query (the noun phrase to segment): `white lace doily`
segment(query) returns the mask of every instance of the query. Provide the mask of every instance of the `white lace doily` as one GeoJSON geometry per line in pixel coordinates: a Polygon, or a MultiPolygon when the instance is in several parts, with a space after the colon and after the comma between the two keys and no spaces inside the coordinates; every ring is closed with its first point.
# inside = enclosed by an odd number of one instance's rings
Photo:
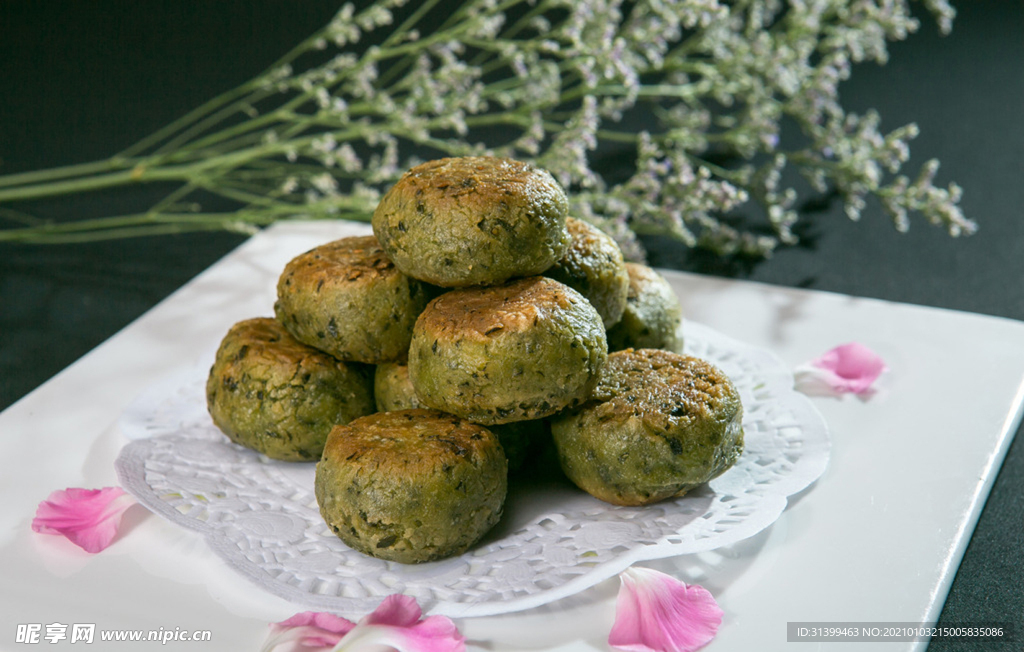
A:
{"type": "Polygon", "coordinates": [[[204,534],[214,550],[239,572],[271,592],[306,608],[356,615],[370,612],[388,594],[401,593],[415,597],[427,613],[462,617],[519,611],[566,597],[617,574],[635,562],[709,550],[748,538],[775,522],[787,504],[787,496],[806,488],[825,471],[830,448],[826,423],[806,397],[794,391],[792,373],[772,354],[737,342],[697,323],[684,323],[686,351],[716,364],[734,380],[743,401],[746,449],[735,467],[703,488],[680,498],[641,508],[612,507],[585,494],[554,474],[543,480],[511,480],[502,521],[483,541],[461,557],[414,566],[374,559],[349,549],[324,525],[313,492],[314,464],[278,462],[233,444],[213,425],[205,409],[205,369],[195,369],[151,388],[123,415],[119,426],[130,439],[115,462],[122,486],[152,511],[204,534]]]}

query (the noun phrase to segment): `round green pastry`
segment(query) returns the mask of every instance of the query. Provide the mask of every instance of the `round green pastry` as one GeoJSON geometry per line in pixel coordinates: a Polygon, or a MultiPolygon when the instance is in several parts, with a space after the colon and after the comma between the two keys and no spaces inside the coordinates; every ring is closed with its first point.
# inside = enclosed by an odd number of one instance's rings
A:
{"type": "Polygon", "coordinates": [[[566,254],[552,267],[547,270],[544,275],[568,285],[582,294],[595,307],[607,329],[619,321],[626,307],[630,281],[621,250],[615,240],[587,222],[570,217],[566,222],[572,240],[566,254]]]}
{"type": "Polygon", "coordinates": [[[273,318],[257,318],[240,322],[231,328],[218,349],[206,386],[208,410],[215,424],[234,442],[276,459],[288,461],[314,461],[319,459],[329,432],[333,426],[373,412],[375,408],[371,370],[364,365],[343,362],[297,341],[273,318]]]}
{"type": "Polygon", "coordinates": [[[619,505],[639,506],[678,496],[722,474],[736,462],[743,450],[742,407],[737,390],[720,369],[698,358],[655,349],[627,350],[610,354],[591,401],[579,409],[552,420],[552,435],[564,473],[580,488],[603,501],[619,505]]]}
{"type": "Polygon", "coordinates": [[[427,407],[419,401],[409,378],[408,365],[404,362],[389,362],[378,365],[375,370],[374,381],[374,393],[378,412],[384,412],[427,407]]]}
{"type": "Polygon", "coordinates": [[[434,410],[415,409],[373,414],[332,429],[315,474],[315,493],[322,517],[340,539],[354,549],[377,558],[406,563],[417,563],[440,559],[464,553],[500,520],[507,489],[507,463],[497,438],[486,428],[434,410]]]}
{"type": "Polygon", "coordinates": [[[668,281],[655,270],[645,265],[636,263],[625,263],[629,278],[629,286],[626,307],[619,322],[607,330],[609,351],[616,351],[628,348],[655,348],[681,353],[683,348],[683,340],[679,333],[682,317],[682,311],[679,300],[668,281]]]}
{"type": "MultiPolygon", "coordinates": [[[[374,381],[374,393],[378,412],[385,412],[428,407],[418,399],[409,376],[408,367],[405,363],[398,362],[382,363],[376,367],[374,381]]],[[[515,471],[522,467],[533,444],[550,436],[549,429],[545,420],[537,419],[524,421],[487,426],[498,438],[505,453],[510,471],[515,471]]]]}
{"type": "Polygon", "coordinates": [[[412,168],[381,199],[372,218],[374,232],[388,255],[405,274],[439,286],[456,287],[499,284],[510,278],[540,274],[563,256],[569,244],[566,220],[568,202],[564,191],[549,173],[528,163],[493,157],[465,157],[434,160],[412,168]]]}
{"type": "Polygon", "coordinates": [[[388,258],[373,236],[346,238],[322,245],[295,258],[288,263],[278,281],[275,314],[297,340],[326,352],[339,359],[375,364],[404,356],[410,342],[413,324],[431,296],[428,286],[401,273],[388,258]]]}
{"type": "Polygon", "coordinates": [[[608,355],[604,327],[595,309],[577,291],[546,277],[530,277],[494,287],[478,287],[453,290],[434,299],[417,319],[408,358],[409,374],[418,397],[425,405],[487,425],[542,418],[586,400],[608,355]]]}

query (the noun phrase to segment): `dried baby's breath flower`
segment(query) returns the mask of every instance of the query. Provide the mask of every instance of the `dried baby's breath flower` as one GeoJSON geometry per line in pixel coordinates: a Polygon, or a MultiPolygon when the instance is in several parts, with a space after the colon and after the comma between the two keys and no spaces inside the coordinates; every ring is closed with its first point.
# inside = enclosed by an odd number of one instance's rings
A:
{"type": "MultiPolygon", "coordinates": [[[[145,213],[58,224],[34,224],[0,230],[0,240],[53,242],[215,228],[244,231],[285,218],[332,217],[368,220],[381,194],[407,168],[433,157],[492,154],[533,161],[550,170],[569,191],[574,214],[600,226],[618,239],[629,257],[643,257],[637,234],[660,234],[725,254],[767,255],[778,245],[796,243],[798,191],[782,183],[789,168],[799,171],[817,192],[837,191],[850,218],[858,219],[873,196],[903,231],[916,213],[955,236],[976,230],[959,210],[960,187],[934,187],[937,162],[928,162],[914,179],[904,173],[915,124],[884,132],[877,112],[848,113],[839,101],[839,87],[857,61],[886,62],[889,42],[905,38],[919,27],[907,0],[638,0],[466,0],[456,7],[433,0],[410,4],[397,0],[379,0],[362,10],[347,2],[330,22],[255,79],[214,100],[107,161],[0,178],[0,204],[63,193],[156,180],[178,182],[179,187],[145,213]],[[233,213],[205,213],[194,208],[200,193],[212,193],[238,203],[233,213]],[[763,218],[765,227],[746,231],[735,226],[737,217],[763,218]],[[612,157],[621,164],[600,164],[601,157],[612,157]]],[[[922,0],[945,32],[955,15],[947,0],[922,0]]],[[[30,218],[7,208],[1,213],[28,222],[30,218]]]]}

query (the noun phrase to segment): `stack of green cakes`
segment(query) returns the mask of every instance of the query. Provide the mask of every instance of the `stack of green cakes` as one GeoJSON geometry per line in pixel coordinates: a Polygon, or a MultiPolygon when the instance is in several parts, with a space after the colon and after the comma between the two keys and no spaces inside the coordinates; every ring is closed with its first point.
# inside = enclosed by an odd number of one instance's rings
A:
{"type": "Polygon", "coordinates": [[[681,354],[679,302],[666,280],[649,267],[626,263],[615,241],[588,223],[568,217],[566,194],[549,173],[526,163],[486,156],[435,160],[409,170],[382,199],[373,218],[374,236],[345,238],[316,248],[289,261],[279,280],[275,317],[249,320],[233,326],[219,349],[206,388],[212,420],[235,442],[280,460],[317,461],[315,492],[324,520],[344,543],[371,556],[412,564],[464,553],[501,518],[510,469],[531,465],[531,453],[541,441],[553,441],[563,470],[573,482],[599,499],[622,505],[642,505],[682,494],[727,470],[742,451],[742,406],[729,379],[709,363],[681,354]]]}

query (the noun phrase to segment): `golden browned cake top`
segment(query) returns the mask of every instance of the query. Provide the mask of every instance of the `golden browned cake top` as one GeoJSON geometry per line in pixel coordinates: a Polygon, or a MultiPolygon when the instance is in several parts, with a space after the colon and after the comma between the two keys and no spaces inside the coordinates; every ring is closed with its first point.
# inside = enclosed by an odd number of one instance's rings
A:
{"type": "Polygon", "coordinates": [[[597,254],[604,253],[610,258],[616,261],[622,261],[622,255],[614,241],[598,228],[583,220],[567,216],[566,225],[571,237],[570,246],[566,253],[566,259],[573,258],[583,259],[597,254]]]}
{"type": "Polygon", "coordinates": [[[644,289],[653,283],[661,284],[664,283],[664,279],[657,271],[650,267],[641,263],[626,262],[626,266],[629,276],[630,281],[629,286],[629,297],[634,298],[640,295],[644,289]]]}
{"type": "Polygon", "coordinates": [[[602,421],[613,419],[620,421],[637,416],[660,431],[687,422],[729,421],[740,407],[738,394],[728,377],[717,367],[699,358],[658,349],[626,349],[609,355],[591,399],[598,403],[596,415],[602,421]]]}
{"type": "Polygon", "coordinates": [[[512,198],[527,204],[535,203],[564,202],[564,192],[548,172],[529,163],[496,157],[454,157],[433,160],[412,168],[396,183],[394,191],[427,198],[432,202],[434,209],[443,212],[450,205],[461,212],[467,204],[485,207],[507,202],[512,198]]]}
{"type": "Polygon", "coordinates": [[[328,436],[323,458],[349,462],[378,470],[389,469],[399,473],[414,473],[418,470],[427,470],[450,463],[464,461],[472,463],[493,454],[496,448],[500,449],[496,436],[486,428],[441,411],[426,409],[410,409],[390,412],[380,412],[356,419],[344,425],[335,426],[328,436]]]}
{"type": "Polygon", "coordinates": [[[394,275],[399,273],[381,247],[373,235],[348,237],[321,245],[294,258],[287,265],[282,276],[286,278],[301,278],[307,282],[312,279],[339,282],[367,281],[378,277],[394,275]]]}
{"type": "Polygon", "coordinates": [[[232,359],[224,362],[235,362],[243,360],[261,360],[271,363],[292,364],[308,358],[320,359],[333,365],[337,362],[328,355],[295,340],[276,319],[260,317],[241,321],[231,327],[222,344],[222,350],[237,349],[232,359]]]}
{"type": "Polygon", "coordinates": [[[450,291],[434,299],[420,315],[417,327],[424,329],[435,337],[454,340],[466,338],[481,341],[499,333],[523,332],[538,324],[552,312],[569,310],[585,300],[575,291],[561,283],[545,277],[528,277],[514,280],[499,286],[464,288],[450,291]]]}

